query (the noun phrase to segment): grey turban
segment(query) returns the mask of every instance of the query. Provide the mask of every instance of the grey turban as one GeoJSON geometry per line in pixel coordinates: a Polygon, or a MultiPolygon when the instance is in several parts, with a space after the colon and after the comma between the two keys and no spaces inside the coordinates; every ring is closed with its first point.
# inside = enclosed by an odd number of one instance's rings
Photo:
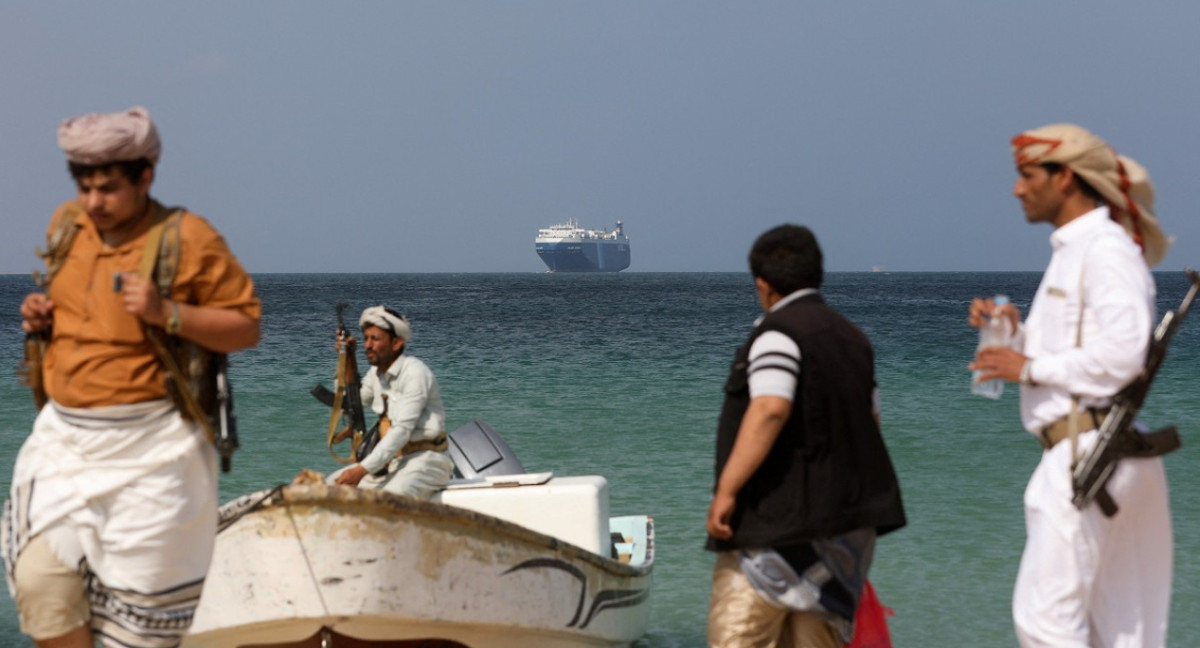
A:
{"type": "Polygon", "coordinates": [[[65,120],[58,126],[58,142],[70,162],[88,165],[101,165],[147,158],[152,166],[157,164],[161,151],[161,143],[156,129],[147,110],[141,107],[135,107],[123,112],[113,113],[91,113],[65,120]]]}

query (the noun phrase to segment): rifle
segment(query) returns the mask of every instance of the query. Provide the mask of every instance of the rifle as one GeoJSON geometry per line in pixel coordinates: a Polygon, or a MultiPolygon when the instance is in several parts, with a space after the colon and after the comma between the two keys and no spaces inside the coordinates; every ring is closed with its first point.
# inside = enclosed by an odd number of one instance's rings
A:
{"type": "MultiPolygon", "coordinates": [[[[384,413],[380,415],[379,420],[362,436],[361,441],[353,451],[353,457],[355,461],[361,461],[371,453],[381,438],[390,428],[390,421],[387,417],[387,398],[386,393],[383,397],[385,409],[384,413]]],[[[318,383],[311,388],[310,394],[319,401],[329,407],[335,407],[336,394],[322,384],[318,383]]]]}
{"type": "Polygon", "coordinates": [[[212,414],[214,433],[213,440],[219,457],[222,472],[229,472],[231,468],[231,459],[234,451],[240,447],[237,432],[237,420],[233,398],[232,388],[228,378],[228,366],[227,357],[223,354],[214,356],[213,362],[215,366],[215,410],[212,414]]]}
{"type": "MultiPolygon", "coordinates": [[[[333,452],[334,438],[338,431],[338,422],[344,418],[352,434],[352,448],[356,451],[366,433],[365,418],[360,393],[361,385],[358,371],[354,344],[344,323],[343,310],[347,304],[339,302],[335,305],[338,324],[337,337],[345,342],[339,347],[337,373],[327,438],[329,452],[334,459],[344,464],[352,463],[355,459],[353,451],[350,457],[340,457],[333,452]]],[[[312,392],[317,396],[317,387],[312,392]]]]}
{"type": "Polygon", "coordinates": [[[1073,503],[1081,511],[1094,499],[1106,516],[1112,517],[1119,509],[1105,488],[1121,457],[1146,457],[1159,456],[1177,449],[1181,444],[1176,427],[1171,426],[1143,434],[1134,428],[1134,420],[1166,355],[1167,348],[1185,317],[1200,288],[1200,274],[1189,268],[1186,273],[1191,284],[1178,309],[1166,312],[1152,334],[1144,368],[1134,380],[1114,396],[1112,408],[1100,426],[1097,442],[1072,469],[1073,503]]]}

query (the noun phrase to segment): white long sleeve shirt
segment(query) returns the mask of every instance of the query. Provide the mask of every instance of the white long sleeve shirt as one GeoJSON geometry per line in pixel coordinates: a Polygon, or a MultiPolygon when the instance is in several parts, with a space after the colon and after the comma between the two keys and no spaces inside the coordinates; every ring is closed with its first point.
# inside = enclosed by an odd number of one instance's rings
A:
{"type": "Polygon", "coordinates": [[[1110,219],[1108,207],[1100,207],[1055,230],[1049,238],[1054,252],[1014,345],[1032,360],[1030,377],[1034,384],[1021,386],[1021,414],[1024,427],[1034,435],[1070,412],[1072,395],[1079,397],[1082,406],[1103,406],[1141,371],[1148,347],[1155,314],[1155,284],[1139,249],[1121,226],[1110,219]]]}
{"type": "Polygon", "coordinates": [[[445,418],[444,407],[436,378],[426,364],[416,358],[402,353],[384,373],[373,367],[364,375],[360,392],[364,406],[368,406],[379,415],[385,411],[383,395],[387,395],[386,411],[392,425],[375,449],[359,463],[370,473],[381,471],[405,444],[414,440],[431,440],[444,432],[445,418]]]}

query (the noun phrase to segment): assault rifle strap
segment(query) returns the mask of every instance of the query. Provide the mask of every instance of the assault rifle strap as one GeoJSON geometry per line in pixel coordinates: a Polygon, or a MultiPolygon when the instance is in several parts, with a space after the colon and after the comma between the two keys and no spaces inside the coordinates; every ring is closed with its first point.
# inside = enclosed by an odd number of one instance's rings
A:
{"type": "MultiPolygon", "coordinates": [[[[332,405],[327,434],[327,446],[330,456],[339,463],[348,465],[355,462],[355,456],[358,445],[361,441],[359,433],[355,431],[355,437],[352,441],[352,447],[350,455],[345,457],[338,455],[334,450],[334,438],[338,432],[338,425],[342,418],[343,402],[346,391],[346,374],[348,370],[347,350],[343,347],[339,352],[338,364],[335,377],[334,400],[332,405]]],[[[353,348],[348,352],[354,352],[353,348]]]]}
{"type": "MultiPolygon", "coordinates": [[[[160,294],[168,296],[177,269],[178,249],[178,224],[184,210],[176,208],[173,212],[163,208],[158,210],[146,235],[142,258],[138,270],[139,277],[157,282],[160,294]],[[168,255],[174,259],[171,265],[156,275],[156,268],[160,263],[161,252],[166,248],[173,247],[175,253],[168,255]],[[173,221],[176,238],[173,246],[163,246],[164,236],[169,221],[173,221]]],[[[160,327],[144,326],[146,336],[153,346],[157,355],[174,381],[186,412],[186,417],[201,427],[210,442],[215,442],[215,437],[210,420],[190,388],[190,381],[166,345],[165,332],[160,327]]]]}
{"type": "MultiPolygon", "coordinates": [[[[47,249],[35,248],[36,255],[44,260],[46,268],[44,273],[36,270],[32,273],[35,284],[48,292],[50,283],[63,264],[81,227],[76,221],[83,212],[82,206],[75,202],[67,205],[53,220],[47,238],[47,249]]],[[[40,411],[48,399],[45,389],[42,367],[47,346],[50,340],[50,329],[26,334],[24,346],[24,358],[18,369],[19,381],[31,389],[36,409],[40,411]]]]}
{"type": "Polygon", "coordinates": [[[81,227],[75,221],[84,211],[78,203],[71,203],[52,221],[52,231],[48,234],[47,249],[36,248],[36,255],[45,260],[46,268],[45,274],[35,270],[33,274],[36,285],[48,289],[50,282],[61,267],[71,248],[74,239],[81,227]]]}

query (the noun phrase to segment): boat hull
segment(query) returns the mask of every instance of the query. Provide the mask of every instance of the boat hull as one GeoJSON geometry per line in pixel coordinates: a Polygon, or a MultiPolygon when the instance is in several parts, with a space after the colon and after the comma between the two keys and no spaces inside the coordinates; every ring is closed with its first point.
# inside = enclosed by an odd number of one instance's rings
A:
{"type": "Polygon", "coordinates": [[[641,565],[628,565],[494,517],[438,503],[347,487],[313,485],[284,487],[259,507],[241,516],[219,534],[210,572],[191,632],[182,645],[192,648],[228,648],[257,645],[300,645],[325,631],[364,642],[388,642],[400,646],[460,644],[469,648],[627,646],[643,634],[648,620],[652,563],[652,522],[647,518],[647,552],[641,565]]]}
{"type": "Polygon", "coordinates": [[[629,243],[617,242],[582,241],[570,242],[535,242],[536,252],[551,272],[618,272],[629,267],[631,260],[629,243]]]}

